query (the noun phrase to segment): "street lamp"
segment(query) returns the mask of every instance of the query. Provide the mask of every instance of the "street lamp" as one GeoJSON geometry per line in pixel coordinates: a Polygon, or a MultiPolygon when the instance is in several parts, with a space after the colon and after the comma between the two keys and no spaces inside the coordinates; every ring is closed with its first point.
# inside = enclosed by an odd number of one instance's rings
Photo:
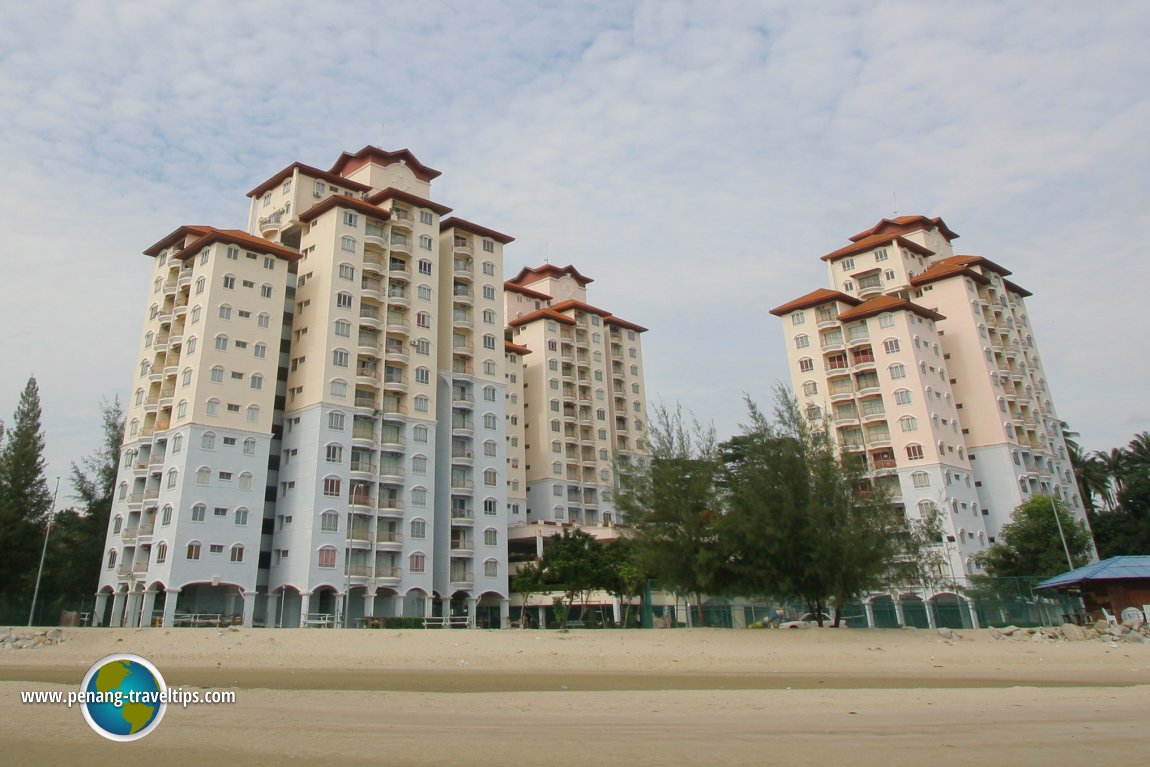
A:
{"type": "Polygon", "coordinates": [[[1075,570],[1074,566],[1058,511],[1054,497],[1051,493],[1049,497],[1056,522],[1061,542],[1064,550],[1068,565],[1069,570],[1075,570]]]}
{"type": "Polygon", "coordinates": [[[46,554],[50,533],[51,525],[54,517],[56,502],[61,478],[57,476],[56,481],[51,508],[48,517],[44,541],[30,610],[28,624],[30,628],[33,624],[33,620],[46,554]]]}

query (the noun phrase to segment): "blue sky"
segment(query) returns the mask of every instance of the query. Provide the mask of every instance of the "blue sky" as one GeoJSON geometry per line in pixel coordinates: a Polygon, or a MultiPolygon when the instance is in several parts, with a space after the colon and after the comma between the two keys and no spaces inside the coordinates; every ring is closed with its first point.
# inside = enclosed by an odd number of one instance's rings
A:
{"type": "Polygon", "coordinates": [[[787,379],[781,329],[767,309],[827,282],[820,256],[893,211],[942,216],[961,236],[957,249],[1002,262],[1035,294],[1028,304],[1059,412],[1091,449],[1110,448],[1149,428],[1146,295],[1150,280],[1140,241],[1149,219],[1150,6],[1138,2],[792,3],[263,2],[5,2],[0,37],[0,164],[7,176],[0,188],[0,418],[9,419],[28,374],[36,374],[42,390],[51,477],[97,444],[100,399],[127,395],[150,265],[140,251],[183,223],[241,226],[249,189],[295,160],[327,168],[341,152],[371,144],[407,148],[442,173],[433,195],[461,215],[517,237],[507,253],[508,274],[543,261],[573,265],[592,278],[594,302],[652,329],[644,339],[649,398],[681,403],[726,436],[738,430],[744,393],[765,402],[776,380],[787,379]]]}

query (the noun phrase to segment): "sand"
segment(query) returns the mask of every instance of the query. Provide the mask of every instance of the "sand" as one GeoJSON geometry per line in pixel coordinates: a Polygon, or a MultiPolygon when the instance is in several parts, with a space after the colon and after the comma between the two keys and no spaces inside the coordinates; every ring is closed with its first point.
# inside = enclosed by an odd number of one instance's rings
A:
{"type": "Polygon", "coordinates": [[[741,630],[572,631],[360,630],[72,629],[56,648],[0,652],[0,758],[5,764],[106,763],[126,766],[192,758],[202,764],[478,765],[515,763],[553,765],[831,764],[1068,765],[1099,759],[1145,760],[1150,744],[1150,645],[996,641],[986,632],[970,631],[954,642],[928,631],[838,630],[757,631],[741,630]],[[171,707],[156,732],[133,744],[110,743],[90,731],[75,707],[20,704],[20,690],[74,690],[92,662],[114,652],[132,652],[152,660],[172,687],[236,690],[235,705],[171,707]]]}

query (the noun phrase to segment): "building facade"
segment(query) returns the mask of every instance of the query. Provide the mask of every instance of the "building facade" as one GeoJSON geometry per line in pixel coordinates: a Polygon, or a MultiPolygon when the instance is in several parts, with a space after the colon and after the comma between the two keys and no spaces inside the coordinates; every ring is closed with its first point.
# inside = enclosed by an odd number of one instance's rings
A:
{"type": "Polygon", "coordinates": [[[149,249],[155,276],[145,322],[96,613],[106,623],[134,625],[235,621],[279,626],[348,625],[380,618],[461,615],[493,625],[507,615],[508,465],[508,348],[504,341],[503,249],[513,238],[459,218],[444,218],[452,210],[431,200],[431,182],[440,175],[405,150],[390,152],[370,147],[342,155],[329,171],[294,163],[249,192],[248,232],[185,226],[149,249]]]}
{"type": "Polygon", "coordinates": [[[872,481],[883,484],[912,521],[933,518],[941,524],[947,564],[939,578],[959,582],[978,571],[973,558],[992,544],[1016,506],[1037,492],[1065,500],[1076,519],[1086,518],[1024,300],[1032,294],[1006,278],[1012,273],[986,257],[954,254],[955,233],[939,218],[905,216],[887,220],[850,238],[851,244],[822,257],[827,264],[830,287],[813,291],[770,311],[782,319],[794,392],[811,423],[827,423],[839,448],[865,464],[872,481]]]}

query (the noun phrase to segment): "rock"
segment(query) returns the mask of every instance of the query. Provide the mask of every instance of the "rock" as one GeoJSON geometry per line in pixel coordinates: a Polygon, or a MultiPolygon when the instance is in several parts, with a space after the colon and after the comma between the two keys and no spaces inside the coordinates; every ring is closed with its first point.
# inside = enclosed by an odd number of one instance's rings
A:
{"type": "Polygon", "coordinates": [[[1113,636],[1121,636],[1130,633],[1130,629],[1123,625],[1119,624],[1120,625],[1108,626],[1105,632],[1113,636]]]}
{"type": "Polygon", "coordinates": [[[1131,630],[1136,631],[1142,628],[1145,622],[1141,617],[1132,617],[1122,622],[1122,625],[1131,630]]]}
{"type": "Polygon", "coordinates": [[[996,629],[991,629],[990,634],[993,639],[999,640],[1003,640],[1008,637],[1002,632],[996,629]]]}
{"type": "Polygon", "coordinates": [[[1069,623],[1065,623],[1060,628],[1061,635],[1066,639],[1072,641],[1084,641],[1087,637],[1086,630],[1080,626],[1069,623]]]}
{"type": "Polygon", "coordinates": [[[62,638],[63,634],[62,630],[58,628],[54,628],[47,632],[47,638],[54,641],[58,641],[62,638]]]}
{"type": "Polygon", "coordinates": [[[1084,629],[1085,634],[1085,638],[1089,640],[1098,638],[1100,636],[1099,632],[1092,627],[1084,629]]]}
{"type": "Polygon", "coordinates": [[[945,639],[951,640],[955,640],[960,638],[953,630],[947,627],[941,627],[937,629],[938,634],[945,639]]]}
{"type": "Polygon", "coordinates": [[[1104,620],[1097,620],[1093,625],[1094,629],[1101,634],[1106,632],[1109,624],[1104,620]]]}
{"type": "Polygon", "coordinates": [[[1020,629],[1014,625],[1009,625],[998,630],[1002,632],[1001,633],[1007,636],[1012,636],[1016,632],[1020,631],[1020,629]]]}

